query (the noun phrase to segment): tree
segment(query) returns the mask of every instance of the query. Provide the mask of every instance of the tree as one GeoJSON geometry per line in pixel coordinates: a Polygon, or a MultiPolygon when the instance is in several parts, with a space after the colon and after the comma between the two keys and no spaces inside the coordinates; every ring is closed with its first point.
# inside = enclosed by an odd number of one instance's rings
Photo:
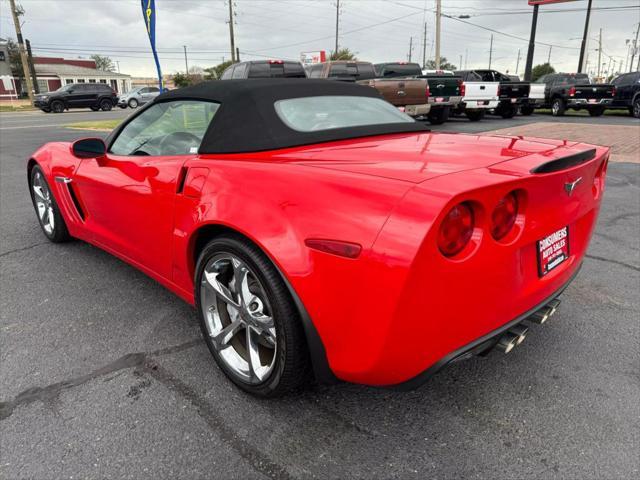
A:
{"type": "Polygon", "coordinates": [[[213,67],[205,68],[204,71],[204,80],[211,80],[220,79],[222,74],[227,68],[234,63],[230,60],[221,63],[213,67]]]}
{"type": "MultiPolygon", "coordinates": [[[[440,66],[440,70],[456,70],[458,69],[455,65],[448,62],[446,58],[447,57],[441,57],[440,66]]],[[[429,70],[436,70],[436,63],[434,59],[426,61],[426,69],[429,70]]]]}
{"type": "Polygon", "coordinates": [[[532,72],[532,76],[531,80],[534,81],[545,75],[555,73],[555,69],[548,63],[543,63],[545,64],[540,64],[533,67],[532,72]]]}
{"type": "Polygon", "coordinates": [[[356,56],[355,52],[350,51],[350,49],[345,47],[346,48],[340,48],[336,51],[331,52],[329,60],[333,61],[338,60],[349,60],[356,61],[358,60],[356,56]]]}
{"type": "Polygon", "coordinates": [[[174,74],[172,79],[176,87],[179,88],[185,87],[190,85],[191,84],[189,76],[183,73],[179,72],[178,72],[174,74]]]}
{"type": "Polygon", "coordinates": [[[89,57],[94,60],[96,64],[96,69],[111,72],[115,71],[115,67],[114,63],[110,57],[94,54],[89,57]]]}
{"type": "Polygon", "coordinates": [[[11,72],[14,77],[20,78],[24,77],[21,59],[20,54],[19,47],[17,43],[11,39],[7,39],[7,48],[11,72]]]}

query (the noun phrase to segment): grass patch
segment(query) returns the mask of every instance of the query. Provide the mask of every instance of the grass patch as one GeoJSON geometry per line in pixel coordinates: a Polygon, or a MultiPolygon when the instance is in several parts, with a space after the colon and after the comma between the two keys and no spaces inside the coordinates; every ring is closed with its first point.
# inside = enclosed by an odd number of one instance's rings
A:
{"type": "Polygon", "coordinates": [[[30,111],[34,111],[36,110],[33,106],[29,105],[0,105],[0,112],[11,112],[30,111]]]}
{"type": "Polygon", "coordinates": [[[91,130],[106,131],[110,131],[117,127],[122,121],[122,119],[111,119],[113,120],[91,121],[79,122],[65,125],[65,127],[74,129],[91,130]]]}

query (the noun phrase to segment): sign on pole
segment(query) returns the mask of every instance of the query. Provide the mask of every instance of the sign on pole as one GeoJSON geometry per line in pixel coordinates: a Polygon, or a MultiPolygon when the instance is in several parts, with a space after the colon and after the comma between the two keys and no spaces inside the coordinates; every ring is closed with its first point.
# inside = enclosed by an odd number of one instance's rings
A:
{"type": "Polygon", "coordinates": [[[301,52],[300,57],[301,62],[303,65],[307,65],[325,62],[326,60],[326,53],[323,49],[322,51],[308,52],[301,52]]]}
{"type": "Polygon", "coordinates": [[[155,0],[141,0],[142,11],[154,58],[157,70],[160,91],[163,91],[163,82],[161,69],[156,49],[155,40],[156,40],[155,35],[156,15],[155,0]]]}

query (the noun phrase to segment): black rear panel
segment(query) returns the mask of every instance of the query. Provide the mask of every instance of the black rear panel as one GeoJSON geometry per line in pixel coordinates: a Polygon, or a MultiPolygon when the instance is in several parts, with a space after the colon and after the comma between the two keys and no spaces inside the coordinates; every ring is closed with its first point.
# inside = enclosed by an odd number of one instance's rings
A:
{"type": "Polygon", "coordinates": [[[583,152],[552,160],[542,164],[531,170],[531,173],[539,174],[556,172],[576,166],[586,162],[594,158],[596,154],[596,149],[591,149],[583,152]]]}

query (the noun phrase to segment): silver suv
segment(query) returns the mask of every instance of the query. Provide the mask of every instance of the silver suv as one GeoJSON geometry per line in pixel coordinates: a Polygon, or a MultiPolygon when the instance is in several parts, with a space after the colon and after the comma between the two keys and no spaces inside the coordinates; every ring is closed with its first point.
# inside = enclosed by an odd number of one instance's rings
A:
{"type": "Polygon", "coordinates": [[[161,93],[158,87],[137,87],[120,96],[119,95],[118,106],[123,109],[129,107],[134,109],[141,105],[151,101],[161,93]]]}

